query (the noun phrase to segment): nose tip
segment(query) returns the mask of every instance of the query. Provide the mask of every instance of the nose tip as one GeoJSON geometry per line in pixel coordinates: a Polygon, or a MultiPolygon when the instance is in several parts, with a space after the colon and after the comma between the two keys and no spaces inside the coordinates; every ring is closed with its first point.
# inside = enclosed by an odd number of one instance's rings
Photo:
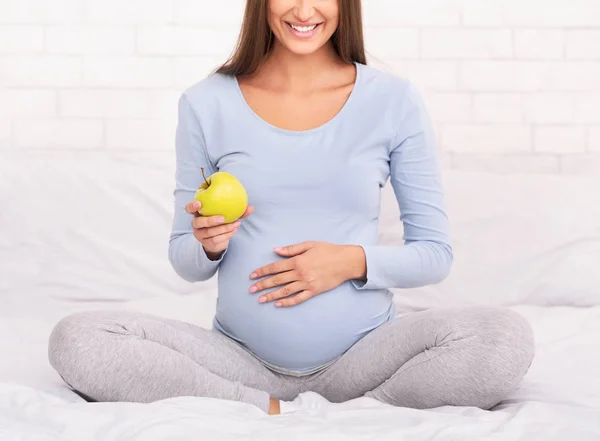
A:
{"type": "Polygon", "coordinates": [[[295,10],[295,14],[299,21],[305,22],[310,20],[310,19],[315,13],[314,7],[310,1],[306,1],[300,0],[297,4],[295,10]]]}

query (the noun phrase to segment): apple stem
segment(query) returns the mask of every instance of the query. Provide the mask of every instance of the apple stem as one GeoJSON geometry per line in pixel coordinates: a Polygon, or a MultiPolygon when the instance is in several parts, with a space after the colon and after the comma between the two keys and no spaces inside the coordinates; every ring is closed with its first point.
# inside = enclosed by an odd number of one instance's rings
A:
{"type": "Polygon", "coordinates": [[[204,179],[207,186],[208,187],[210,185],[207,180],[204,173],[204,169],[202,166],[201,169],[202,175],[204,179]]]}

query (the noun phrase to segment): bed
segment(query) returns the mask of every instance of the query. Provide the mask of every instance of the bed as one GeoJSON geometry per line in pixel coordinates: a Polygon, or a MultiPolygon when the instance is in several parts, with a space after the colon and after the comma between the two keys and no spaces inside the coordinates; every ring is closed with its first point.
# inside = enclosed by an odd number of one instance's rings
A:
{"type": "MultiPolygon", "coordinates": [[[[180,397],[149,404],[121,403],[87,403],[65,386],[46,360],[47,337],[56,320],[71,312],[92,309],[127,309],[163,315],[209,327],[215,307],[215,280],[193,285],[179,279],[167,263],[167,244],[172,210],[173,158],[170,152],[50,152],[2,151],[0,163],[0,440],[254,440],[473,440],[599,441],[600,435],[600,182],[598,177],[475,173],[444,171],[444,178],[456,258],[451,275],[441,284],[413,290],[396,291],[395,300],[401,312],[460,304],[487,304],[509,306],[524,315],[534,327],[537,345],[536,357],[521,387],[491,411],[445,407],[428,410],[395,408],[364,398],[314,411],[270,417],[251,405],[205,398],[180,397]]],[[[402,243],[402,231],[390,187],[383,191],[380,235],[382,244],[402,243]]]]}

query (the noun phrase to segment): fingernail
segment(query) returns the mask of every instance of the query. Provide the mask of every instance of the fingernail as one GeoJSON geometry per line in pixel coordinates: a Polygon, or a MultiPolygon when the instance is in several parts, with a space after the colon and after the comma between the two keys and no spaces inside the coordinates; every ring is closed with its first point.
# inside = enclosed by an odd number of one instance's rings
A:
{"type": "Polygon", "coordinates": [[[237,228],[238,227],[241,225],[241,222],[238,221],[234,223],[233,226],[237,228]]]}
{"type": "Polygon", "coordinates": [[[250,276],[251,279],[253,279],[257,277],[257,274],[256,273],[252,273],[250,276]]]}
{"type": "Polygon", "coordinates": [[[198,202],[194,202],[192,205],[193,208],[196,209],[200,208],[200,203],[198,202]]]}
{"type": "Polygon", "coordinates": [[[225,221],[224,217],[218,217],[217,220],[217,222],[222,223],[225,221]]]}
{"type": "Polygon", "coordinates": [[[277,251],[281,251],[282,248],[280,247],[275,247],[274,250],[277,251]]]}
{"type": "Polygon", "coordinates": [[[250,288],[250,292],[253,293],[257,291],[257,287],[253,286],[250,288]]]}
{"type": "Polygon", "coordinates": [[[260,297],[258,301],[260,302],[258,303],[264,303],[268,300],[264,297],[260,297]]]}
{"type": "Polygon", "coordinates": [[[279,302],[277,302],[276,304],[275,302],[275,307],[280,307],[283,305],[279,302]]]}

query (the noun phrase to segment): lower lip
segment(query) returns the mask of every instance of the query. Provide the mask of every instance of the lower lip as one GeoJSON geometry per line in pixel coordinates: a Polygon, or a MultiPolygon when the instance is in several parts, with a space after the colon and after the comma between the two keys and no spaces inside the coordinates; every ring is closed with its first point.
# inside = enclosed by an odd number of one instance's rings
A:
{"type": "Polygon", "coordinates": [[[313,30],[306,32],[301,32],[296,30],[286,23],[286,25],[293,35],[297,37],[298,38],[305,39],[309,39],[315,36],[320,30],[322,26],[322,24],[317,25],[313,30]]]}

